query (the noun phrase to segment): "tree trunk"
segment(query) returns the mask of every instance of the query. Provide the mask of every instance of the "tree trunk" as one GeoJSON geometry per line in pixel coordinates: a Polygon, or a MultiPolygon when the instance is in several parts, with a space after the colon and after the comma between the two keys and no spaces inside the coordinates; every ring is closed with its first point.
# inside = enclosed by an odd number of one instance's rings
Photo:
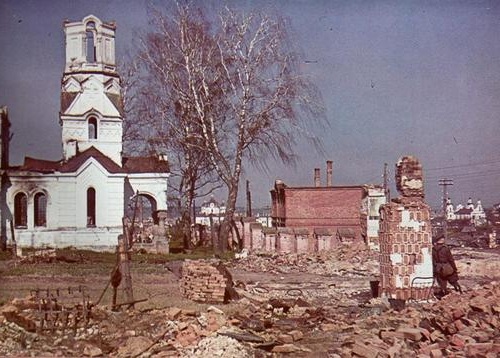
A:
{"type": "Polygon", "coordinates": [[[227,204],[226,205],[226,211],[223,222],[221,224],[220,236],[221,244],[221,248],[223,252],[227,251],[228,243],[231,233],[232,224],[231,224],[234,219],[235,210],[238,191],[238,186],[234,184],[229,187],[227,204]]]}

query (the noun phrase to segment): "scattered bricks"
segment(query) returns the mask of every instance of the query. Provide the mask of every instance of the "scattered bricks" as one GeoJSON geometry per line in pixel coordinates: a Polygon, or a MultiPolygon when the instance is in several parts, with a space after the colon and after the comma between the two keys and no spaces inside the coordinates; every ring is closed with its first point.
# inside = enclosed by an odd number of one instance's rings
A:
{"type": "Polygon", "coordinates": [[[320,329],[325,332],[333,331],[337,329],[338,328],[338,324],[336,323],[321,323],[320,325],[320,329]]]}
{"type": "Polygon", "coordinates": [[[468,327],[459,319],[458,319],[454,321],[455,328],[456,328],[458,332],[462,331],[466,328],[468,327]]]}
{"type": "Polygon", "coordinates": [[[491,312],[490,308],[486,302],[479,298],[473,298],[469,304],[470,308],[475,311],[480,312],[489,313],[491,312]]]}
{"type": "Polygon", "coordinates": [[[171,307],[167,309],[166,314],[169,320],[173,320],[177,319],[177,318],[182,311],[182,310],[176,307],[171,307]]]}
{"type": "Polygon", "coordinates": [[[465,316],[466,313],[464,309],[460,307],[456,309],[452,312],[453,319],[454,318],[456,320],[464,316],[465,316]]]}
{"type": "Polygon", "coordinates": [[[415,341],[419,341],[421,340],[423,336],[421,331],[419,328],[403,327],[399,327],[396,332],[402,333],[405,339],[409,339],[415,341]]]}
{"type": "Polygon", "coordinates": [[[356,341],[352,349],[352,353],[360,357],[369,358],[376,358],[378,355],[378,351],[371,346],[369,346],[360,341],[356,341]]]}
{"type": "Polygon", "coordinates": [[[12,322],[16,324],[24,329],[29,332],[36,332],[36,323],[32,320],[28,318],[21,315],[19,311],[15,306],[11,305],[7,305],[2,308],[3,315],[7,321],[12,322]]]}
{"type": "Polygon", "coordinates": [[[460,348],[462,348],[465,346],[466,342],[466,338],[458,334],[454,334],[449,340],[450,345],[460,348]]]}
{"type": "Polygon", "coordinates": [[[287,344],[295,342],[292,336],[288,334],[281,334],[279,335],[278,335],[277,339],[279,342],[287,344]]]}
{"type": "Polygon", "coordinates": [[[275,353],[293,353],[301,350],[300,348],[292,344],[286,344],[282,345],[273,347],[272,352],[275,353]]]}
{"type": "Polygon", "coordinates": [[[418,328],[420,332],[421,332],[424,339],[430,341],[430,334],[429,330],[428,330],[424,328],[418,328]]]}
{"type": "Polygon", "coordinates": [[[468,357],[476,357],[476,356],[485,354],[493,350],[493,345],[492,341],[487,343],[470,343],[465,345],[464,351],[468,357]]]}
{"type": "Polygon", "coordinates": [[[443,357],[443,353],[441,349],[433,349],[432,351],[431,349],[430,356],[432,358],[439,358],[443,357]]]}
{"type": "Polygon", "coordinates": [[[396,338],[402,339],[405,338],[403,332],[399,332],[390,330],[382,330],[379,332],[379,336],[381,339],[396,338]]]}
{"type": "Polygon", "coordinates": [[[452,335],[458,332],[457,329],[453,323],[451,323],[447,325],[446,324],[445,331],[448,335],[452,335]]]}
{"type": "Polygon", "coordinates": [[[401,352],[402,346],[402,344],[398,343],[393,343],[395,344],[387,349],[387,354],[388,354],[390,358],[399,357],[401,352]]]}
{"type": "Polygon", "coordinates": [[[476,342],[483,343],[491,341],[490,335],[486,332],[480,331],[476,331],[478,332],[475,332],[470,336],[476,340],[476,342]]]}
{"type": "Polygon", "coordinates": [[[303,337],[304,336],[302,332],[298,330],[292,330],[294,331],[290,331],[289,334],[290,335],[292,336],[294,341],[297,341],[302,339],[303,337]]]}
{"type": "Polygon", "coordinates": [[[437,330],[435,330],[431,333],[430,337],[431,341],[435,342],[436,341],[442,339],[444,339],[445,336],[444,335],[441,331],[437,330]]]}
{"type": "Polygon", "coordinates": [[[434,344],[425,345],[421,346],[420,350],[418,351],[422,354],[430,355],[431,351],[440,349],[440,347],[439,343],[432,343],[434,344]]]}
{"type": "Polygon", "coordinates": [[[195,326],[191,325],[190,324],[187,328],[179,332],[176,337],[176,341],[181,345],[185,347],[192,344],[198,339],[198,335],[197,335],[195,326]]]}

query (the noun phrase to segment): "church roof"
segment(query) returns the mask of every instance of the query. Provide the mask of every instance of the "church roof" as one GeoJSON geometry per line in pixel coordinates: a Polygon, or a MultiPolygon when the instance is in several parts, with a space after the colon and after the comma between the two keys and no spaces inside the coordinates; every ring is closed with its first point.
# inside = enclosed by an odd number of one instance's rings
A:
{"type": "Polygon", "coordinates": [[[138,157],[124,157],[122,161],[123,163],[123,169],[128,173],[155,173],[160,172],[165,173],[169,172],[169,168],[168,161],[164,160],[160,160],[157,156],[140,156],[138,157]]]}
{"type": "Polygon", "coordinates": [[[61,97],[61,112],[64,113],[73,102],[76,97],[78,93],[76,92],[62,92],[61,97]]]}
{"type": "Polygon", "coordinates": [[[455,212],[455,214],[463,215],[467,215],[471,214],[473,210],[469,208],[461,208],[461,209],[455,212]]]}
{"type": "Polygon", "coordinates": [[[12,167],[12,169],[45,173],[52,173],[57,171],[63,173],[69,173],[77,171],[89,158],[94,158],[110,173],[164,173],[169,172],[169,168],[168,161],[161,160],[155,156],[129,157],[123,159],[123,167],[121,167],[110,158],[93,146],[81,152],[80,152],[65,162],[61,160],[57,161],[52,161],[26,157],[23,164],[18,167],[12,167]]]}
{"type": "Polygon", "coordinates": [[[58,170],[61,164],[61,161],[55,161],[43,160],[29,157],[25,157],[23,165],[15,168],[21,170],[38,172],[45,173],[50,173],[58,170]]]}
{"type": "Polygon", "coordinates": [[[61,172],[74,172],[78,170],[88,159],[92,157],[96,159],[109,173],[122,173],[125,171],[111,159],[94,147],[93,146],[81,152],[80,152],[66,162],[62,164],[59,170],[61,172]]]}

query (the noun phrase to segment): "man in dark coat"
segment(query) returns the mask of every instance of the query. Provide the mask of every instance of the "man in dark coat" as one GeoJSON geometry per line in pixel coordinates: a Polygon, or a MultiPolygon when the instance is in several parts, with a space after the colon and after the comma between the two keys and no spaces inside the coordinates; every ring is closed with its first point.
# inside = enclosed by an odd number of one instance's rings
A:
{"type": "Polygon", "coordinates": [[[438,282],[441,291],[438,294],[438,298],[448,294],[447,286],[448,282],[454,287],[456,291],[462,293],[462,290],[458,282],[458,271],[454,259],[448,246],[446,245],[444,236],[440,236],[435,242],[432,253],[434,274],[438,282]],[[450,272],[446,272],[445,266],[450,266],[450,272]]]}

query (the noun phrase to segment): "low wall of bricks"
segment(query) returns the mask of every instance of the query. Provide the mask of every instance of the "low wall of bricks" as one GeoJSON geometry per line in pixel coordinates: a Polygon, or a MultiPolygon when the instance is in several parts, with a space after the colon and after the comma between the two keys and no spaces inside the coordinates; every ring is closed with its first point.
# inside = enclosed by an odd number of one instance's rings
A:
{"type": "Polygon", "coordinates": [[[334,250],[339,247],[342,242],[337,235],[335,230],[327,229],[316,229],[311,231],[306,228],[272,228],[262,227],[262,225],[257,223],[245,223],[247,226],[244,231],[244,246],[247,250],[256,251],[287,253],[310,253],[334,250]]]}
{"type": "Polygon", "coordinates": [[[232,287],[232,278],[228,270],[224,267],[220,261],[216,260],[187,260],[183,262],[182,273],[180,281],[180,290],[183,296],[193,301],[211,303],[222,303],[226,302],[228,298],[227,294],[232,287]]]}

